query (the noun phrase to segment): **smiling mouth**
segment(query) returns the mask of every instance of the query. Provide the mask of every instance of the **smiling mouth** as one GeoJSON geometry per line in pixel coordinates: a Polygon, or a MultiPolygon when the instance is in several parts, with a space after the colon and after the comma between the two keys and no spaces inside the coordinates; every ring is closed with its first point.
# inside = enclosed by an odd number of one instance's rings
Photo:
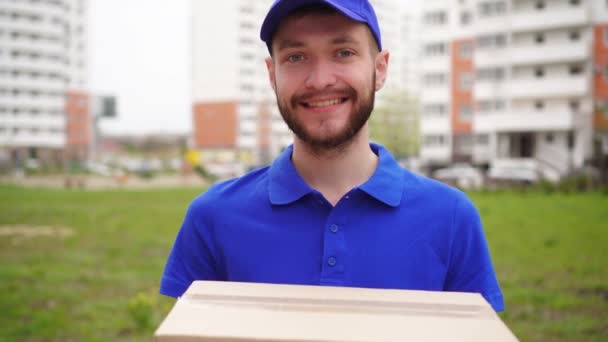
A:
{"type": "Polygon", "coordinates": [[[316,108],[327,107],[337,105],[346,102],[348,98],[346,97],[341,97],[343,98],[338,98],[326,100],[318,101],[313,101],[301,102],[301,105],[308,108],[316,108]]]}

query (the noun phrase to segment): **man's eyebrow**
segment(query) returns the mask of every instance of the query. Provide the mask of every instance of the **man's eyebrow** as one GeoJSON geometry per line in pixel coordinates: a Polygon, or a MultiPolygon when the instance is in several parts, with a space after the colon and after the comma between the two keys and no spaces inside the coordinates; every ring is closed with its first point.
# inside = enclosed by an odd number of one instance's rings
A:
{"type": "Polygon", "coordinates": [[[305,44],[300,41],[299,41],[287,39],[286,40],[280,41],[279,44],[278,49],[279,51],[290,48],[294,48],[303,47],[304,45],[305,44]]]}
{"type": "MultiPolygon", "coordinates": [[[[291,39],[286,39],[279,42],[278,51],[290,48],[299,48],[305,46],[303,42],[291,39]]],[[[335,38],[331,40],[331,45],[352,44],[359,44],[359,41],[348,35],[343,35],[345,36],[340,36],[335,38]]]]}
{"type": "Polygon", "coordinates": [[[346,36],[341,36],[336,38],[331,41],[331,43],[335,45],[346,44],[358,44],[359,42],[351,36],[345,35],[346,36]]]}

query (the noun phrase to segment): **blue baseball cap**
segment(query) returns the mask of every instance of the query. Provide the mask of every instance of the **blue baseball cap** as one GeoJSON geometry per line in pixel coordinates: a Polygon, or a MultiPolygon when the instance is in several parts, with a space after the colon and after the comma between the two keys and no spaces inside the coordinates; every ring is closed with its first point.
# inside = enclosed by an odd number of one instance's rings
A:
{"type": "Polygon", "coordinates": [[[295,10],[303,6],[311,4],[325,4],[334,8],[339,12],[351,19],[355,21],[367,24],[371,31],[377,43],[379,50],[382,50],[381,37],[379,25],[374,9],[368,0],[275,0],[268,12],[262,25],[260,36],[261,40],[265,42],[268,48],[269,52],[271,52],[272,39],[279,25],[283,19],[295,10]]]}

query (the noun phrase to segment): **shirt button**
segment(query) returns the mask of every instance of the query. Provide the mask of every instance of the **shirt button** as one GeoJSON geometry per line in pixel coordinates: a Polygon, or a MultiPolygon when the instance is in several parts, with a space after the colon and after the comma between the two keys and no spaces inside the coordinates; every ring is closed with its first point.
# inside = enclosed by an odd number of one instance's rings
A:
{"type": "Polygon", "coordinates": [[[333,223],[330,227],[330,231],[333,233],[336,233],[338,230],[338,226],[334,224],[333,223]]]}
{"type": "Polygon", "coordinates": [[[336,259],[333,257],[329,257],[331,258],[328,258],[327,262],[329,266],[333,266],[332,267],[336,265],[336,259]]]}

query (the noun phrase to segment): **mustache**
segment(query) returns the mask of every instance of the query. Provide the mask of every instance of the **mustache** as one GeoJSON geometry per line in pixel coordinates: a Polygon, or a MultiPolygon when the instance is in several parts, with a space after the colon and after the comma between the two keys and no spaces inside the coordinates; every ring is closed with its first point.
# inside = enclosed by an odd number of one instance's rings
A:
{"type": "Polygon", "coordinates": [[[325,97],[329,96],[344,97],[348,97],[354,99],[356,98],[357,94],[353,88],[347,87],[348,88],[329,90],[320,91],[308,92],[292,95],[291,103],[293,107],[297,106],[300,102],[306,102],[317,97],[325,97]]]}

